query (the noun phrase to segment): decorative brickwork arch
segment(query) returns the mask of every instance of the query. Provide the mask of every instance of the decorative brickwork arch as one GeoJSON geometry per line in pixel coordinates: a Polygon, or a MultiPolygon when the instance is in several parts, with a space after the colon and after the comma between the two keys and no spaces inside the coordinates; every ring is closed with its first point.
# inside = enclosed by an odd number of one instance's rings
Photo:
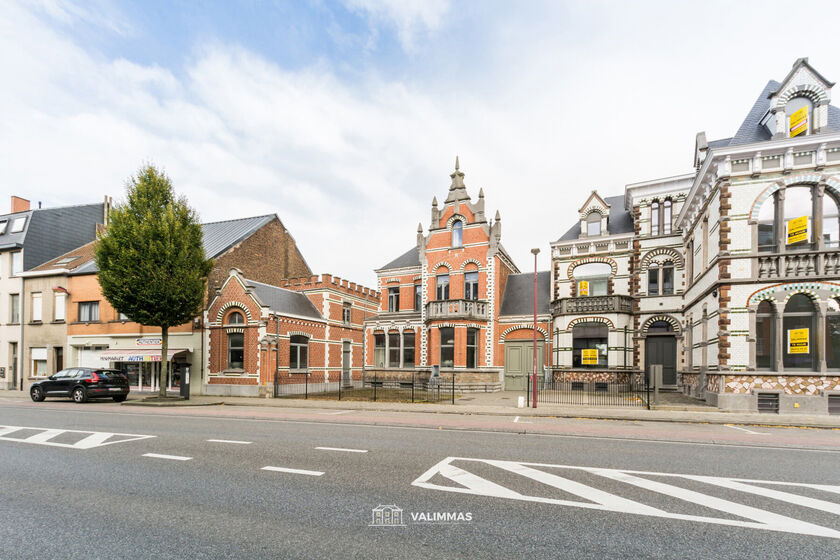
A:
{"type": "Polygon", "coordinates": [[[586,219],[593,213],[599,214],[601,218],[609,216],[607,210],[597,205],[589,207],[584,211],[586,212],[581,213],[581,219],[586,219]]]}
{"type": "Polygon", "coordinates": [[[685,264],[684,258],[679,252],[672,248],[661,247],[649,250],[641,260],[640,265],[640,270],[643,272],[647,270],[650,264],[655,263],[660,265],[664,262],[669,260],[672,261],[677,269],[683,269],[685,264]]]}
{"type": "Polygon", "coordinates": [[[678,337],[682,335],[682,327],[679,321],[670,315],[657,315],[647,319],[644,323],[641,330],[641,336],[646,337],[648,333],[648,329],[653,322],[664,321],[671,325],[674,330],[674,334],[678,337]]]}
{"type": "Polygon", "coordinates": [[[229,301],[222,305],[217,313],[217,317],[216,321],[221,324],[223,322],[223,318],[227,310],[234,308],[243,312],[249,322],[253,320],[251,313],[247,306],[239,302],[229,301]]]}
{"type": "Polygon", "coordinates": [[[587,257],[575,261],[570,264],[567,270],[567,276],[570,280],[574,280],[573,271],[576,267],[586,264],[593,263],[601,263],[608,264],[611,268],[611,274],[616,275],[618,271],[617,263],[613,259],[606,257],[587,257]]]}
{"type": "Polygon", "coordinates": [[[768,299],[784,304],[795,294],[801,293],[806,295],[816,302],[820,299],[820,293],[826,294],[826,297],[840,297],[840,284],[832,282],[809,282],[805,283],[799,283],[777,284],[763,288],[752,293],[747,299],[747,306],[756,306],[762,301],[768,299]]]}
{"type": "Polygon", "coordinates": [[[313,334],[301,331],[290,331],[286,334],[290,337],[293,336],[301,336],[305,337],[309,339],[313,338],[313,334]]]}
{"type": "Polygon", "coordinates": [[[775,182],[769,185],[757,196],[752,205],[749,218],[749,223],[752,224],[758,223],[759,213],[762,206],[774,193],[783,188],[798,185],[806,185],[825,184],[825,190],[833,195],[835,199],[840,200],[840,182],[833,177],[822,174],[813,173],[791,176],[775,182]]]}
{"type": "Polygon", "coordinates": [[[466,269],[467,265],[471,264],[475,264],[478,268],[478,270],[481,270],[482,264],[481,266],[481,262],[475,259],[469,258],[471,259],[467,259],[462,263],[461,268],[462,271],[466,269]]]}
{"type": "Polygon", "coordinates": [[[463,226],[468,224],[467,218],[465,216],[456,213],[451,216],[447,221],[446,225],[446,229],[451,231],[453,223],[456,221],[461,221],[463,226]]]}
{"type": "Polygon", "coordinates": [[[609,329],[615,329],[614,323],[610,319],[603,317],[594,317],[582,317],[571,320],[568,324],[566,330],[570,330],[576,325],[582,323],[590,323],[594,322],[599,323],[603,323],[607,325],[609,329]]]}
{"type": "Polygon", "coordinates": [[[450,273],[451,273],[454,268],[451,264],[445,261],[442,261],[432,266],[432,269],[435,274],[437,274],[437,271],[441,268],[447,268],[450,273]]]}
{"type": "MultiPolygon", "coordinates": [[[[500,339],[500,343],[504,343],[507,335],[512,332],[519,330],[526,330],[533,331],[534,327],[533,323],[529,324],[521,324],[512,326],[504,330],[501,335],[500,339]]],[[[537,331],[542,335],[544,340],[547,341],[548,339],[548,332],[543,328],[537,325],[537,331]]]]}
{"type": "Polygon", "coordinates": [[[793,86],[789,88],[777,98],[775,110],[784,110],[788,102],[795,97],[805,97],[812,101],[815,106],[821,104],[828,103],[828,95],[824,88],[815,84],[804,84],[793,86]]]}

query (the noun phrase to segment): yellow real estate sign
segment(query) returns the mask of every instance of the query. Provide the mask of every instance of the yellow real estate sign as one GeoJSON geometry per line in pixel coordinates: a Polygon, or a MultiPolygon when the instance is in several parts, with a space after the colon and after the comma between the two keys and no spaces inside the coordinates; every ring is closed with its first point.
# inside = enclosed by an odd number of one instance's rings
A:
{"type": "Polygon", "coordinates": [[[807,131],[808,127],[808,107],[803,107],[791,114],[789,128],[789,136],[794,137],[807,131]]]}
{"type": "Polygon", "coordinates": [[[582,349],[582,365],[598,365],[598,349],[582,349]]]}
{"type": "Polygon", "coordinates": [[[584,280],[580,280],[582,281],[579,281],[579,294],[577,295],[584,296],[588,296],[589,294],[589,282],[584,280]]]}
{"type": "Polygon", "coordinates": [[[808,216],[802,216],[787,221],[787,243],[788,245],[797,243],[808,240],[808,216]]]}
{"type": "Polygon", "coordinates": [[[788,354],[809,354],[809,328],[803,328],[801,329],[791,329],[787,331],[788,335],[788,354]]]}

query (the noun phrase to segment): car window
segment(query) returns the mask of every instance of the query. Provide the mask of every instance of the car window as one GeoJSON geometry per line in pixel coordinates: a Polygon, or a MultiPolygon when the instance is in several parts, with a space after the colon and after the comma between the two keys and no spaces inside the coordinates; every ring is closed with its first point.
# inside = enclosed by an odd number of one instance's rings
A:
{"type": "Polygon", "coordinates": [[[116,370],[96,370],[97,375],[101,377],[108,378],[120,377],[122,375],[120,371],[116,370]]]}
{"type": "Polygon", "coordinates": [[[86,377],[89,373],[89,371],[84,369],[76,369],[75,371],[75,375],[71,376],[78,379],[81,378],[86,377]]]}
{"type": "Polygon", "coordinates": [[[74,371],[73,369],[65,369],[56,373],[55,376],[56,379],[67,378],[72,376],[74,371]]]}

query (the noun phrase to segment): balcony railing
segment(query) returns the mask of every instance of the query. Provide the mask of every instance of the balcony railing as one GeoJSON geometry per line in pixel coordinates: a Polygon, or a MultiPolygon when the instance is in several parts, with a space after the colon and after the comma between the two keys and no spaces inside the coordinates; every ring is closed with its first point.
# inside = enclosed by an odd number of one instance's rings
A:
{"type": "Polygon", "coordinates": [[[631,313],[633,309],[633,299],[625,295],[604,295],[600,296],[590,296],[567,298],[563,298],[553,302],[554,314],[560,315],[594,313],[631,313]]]}
{"type": "Polygon", "coordinates": [[[756,276],[761,279],[797,279],[824,276],[835,276],[840,274],[840,251],[834,250],[819,252],[789,252],[781,254],[774,254],[758,255],[757,264],[756,276]]]}
{"type": "Polygon", "coordinates": [[[457,300],[433,301],[427,304],[427,314],[426,316],[428,320],[441,319],[473,319],[484,320],[488,319],[488,302],[484,301],[459,299],[457,300]]]}

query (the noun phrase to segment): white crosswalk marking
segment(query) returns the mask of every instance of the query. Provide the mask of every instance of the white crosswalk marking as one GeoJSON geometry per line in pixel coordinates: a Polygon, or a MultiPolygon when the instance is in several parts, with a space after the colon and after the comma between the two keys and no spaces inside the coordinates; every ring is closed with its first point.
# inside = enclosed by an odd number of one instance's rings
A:
{"type": "MultiPolygon", "coordinates": [[[[449,457],[434,466],[414,481],[411,485],[429,489],[575,507],[748,528],[826,537],[840,539],[840,531],[800,519],[710,495],[716,487],[774,500],[782,505],[791,504],[840,516],[840,503],[763,487],[777,485],[792,489],[797,487],[823,491],[833,494],[840,494],[840,486],[770,481],[665,473],[482,459],[449,457]],[[615,492],[627,492],[627,485],[667,497],[664,502],[675,499],[689,504],[719,511],[742,519],[694,515],[672,511],[646,504],[555,474],[564,470],[571,476],[576,472],[598,477],[615,492]],[[526,494],[506,488],[500,481],[496,482],[469,472],[470,465],[488,465],[534,482],[534,495],[526,494]],[[548,486],[582,498],[587,502],[553,498],[539,495],[548,486]],[[709,494],[680,486],[683,481],[710,485],[709,494]],[[429,481],[435,477],[443,477],[457,484],[452,486],[429,481]],[[667,478],[672,484],[649,478],[667,478]]],[[[500,479],[509,479],[509,475],[499,472],[500,479]]],[[[657,501],[654,495],[649,500],[657,501]]]]}
{"type": "Polygon", "coordinates": [[[0,426],[0,441],[7,441],[86,450],[113,444],[152,438],[157,436],[149,435],[132,434],[109,432],[99,432],[19,426],[0,426]],[[22,430],[37,430],[39,433],[25,437],[14,437],[14,433],[22,430]],[[52,441],[53,439],[62,435],[70,435],[69,439],[78,438],[74,443],[52,441]]]}

